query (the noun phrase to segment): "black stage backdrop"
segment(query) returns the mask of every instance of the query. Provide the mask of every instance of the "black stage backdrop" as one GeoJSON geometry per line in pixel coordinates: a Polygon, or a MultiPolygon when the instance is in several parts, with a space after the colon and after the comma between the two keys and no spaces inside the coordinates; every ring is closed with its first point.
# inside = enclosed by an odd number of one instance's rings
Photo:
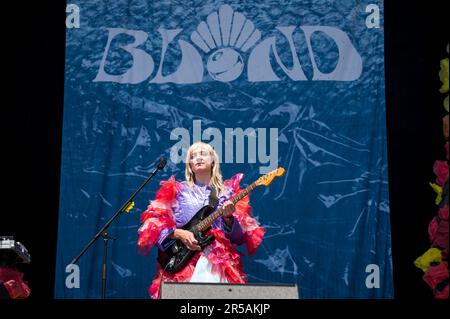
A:
{"type": "MultiPolygon", "coordinates": [[[[27,247],[32,256],[32,263],[21,267],[32,289],[32,300],[53,299],[59,192],[59,180],[64,84],[65,16],[65,1],[42,1],[31,4],[17,3],[18,7],[4,12],[14,18],[4,30],[8,40],[4,40],[3,48],[14,57],[14,90],[8,86],[2,107],[7,109],[2,157],[7,160],[3,165],[3,201],[0,223],[0,235],[13,235],[27,247]]],[[[427,229],[428,224],[438,211],[434,203],[435,195],[428,183],[434,179],[432,168],[435,160],[445,158],[442,122],[444,111],[442,106],[443,94],[437,92],[441,85],[438,75],[440,60],[445,57],[447,7],[444,1],[423,1],[419,4],[413,2],[385,0],[385,54],[389,173],[395,296],[400,299],[433,299],[432,292],[422,279],[422,273],[412,262],[429,248],[427,229]]],[[[10,59],[4,58],[3,65],[11,69],[10,59]]]]}

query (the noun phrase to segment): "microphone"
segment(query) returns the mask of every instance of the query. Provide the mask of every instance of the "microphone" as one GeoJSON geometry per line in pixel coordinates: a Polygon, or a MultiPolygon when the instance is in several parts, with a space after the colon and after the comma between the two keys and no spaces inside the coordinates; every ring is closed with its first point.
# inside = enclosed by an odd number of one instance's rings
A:
{"type": "Polygon", "coordinates": [[[164,168],[167,163],[167,160],[163,157],[162,156],[159,160],[158,165],[157,163],[157,168],[160,170],[164,168]]]}

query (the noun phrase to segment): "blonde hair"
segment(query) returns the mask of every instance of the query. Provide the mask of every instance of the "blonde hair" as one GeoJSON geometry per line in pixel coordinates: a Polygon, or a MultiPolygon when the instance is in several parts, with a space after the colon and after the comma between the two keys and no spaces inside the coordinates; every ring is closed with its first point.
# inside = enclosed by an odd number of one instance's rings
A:
{"type": "Polygon", "coordinates": [[[188,185],[192,187],[195,181],[195,175],[192,170],[190,166],[190,158],[193,150],[201,146],[205,148],[209,153],[212,158],[211,181],[210,179],[209,185],[216,190],[217,196],[221,191],[225,191],[225,188],[223,184],[223,180],[220,168],[220,164],[218,156],[215,150],[208,144],[198,141],[191,145],[188,150],[186,157],[185,178],[188,185]]]}

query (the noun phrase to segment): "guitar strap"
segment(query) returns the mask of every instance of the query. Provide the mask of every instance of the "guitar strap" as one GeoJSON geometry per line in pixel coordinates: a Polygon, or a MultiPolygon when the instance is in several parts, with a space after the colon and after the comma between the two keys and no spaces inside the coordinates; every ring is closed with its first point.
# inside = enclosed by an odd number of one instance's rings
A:
{"type": "Polygon", "coordinates": [[[213,210],[215,210],[218,204],[219,200],[217,196],[217,193],[215,188],[213,187],[211,187],[211,191],[209,197],[209,204],[207,204],[215,209],[213,210]]]}

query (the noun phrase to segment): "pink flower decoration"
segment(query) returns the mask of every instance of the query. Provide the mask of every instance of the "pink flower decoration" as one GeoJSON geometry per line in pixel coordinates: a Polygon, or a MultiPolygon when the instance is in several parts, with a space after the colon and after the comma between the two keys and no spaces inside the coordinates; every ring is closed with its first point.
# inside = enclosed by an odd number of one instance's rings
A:
{"type": "Polygon", "coordinates": [[[433,172],[435,173],[436,177],[436,183],[441,186],[443,186],[448,179],[449,170],[448,165],[449,164],[445,161],[436,161],[433,168],[433,172]]]}
{"type": "MultiPolygon", "coordinates": [[[[436,289],[441,286],[439,285],[446,280],[448,281],[449,276],[448,267],[448,262],[442,262],[435,266],[430,266],[423,276],[423,280],[431,287],[436,297],[440,299],[443,297],[442,294],[443,291],[445,295],[445,285],[441,290],[436,289]]],[[[448,297],[448,282],[447,284],[447,299],[448,297]]]]}
{"type": "Polygon", "coordinates": [[[436,217],[435,216],[429,224],[428,228],[428,232],[431,243],[432,242],[435,240],[437,228],[438,228],[438,222],[436,217]]]}
{"type": "Polygon", "coordinates": [[[448,204],[446,204],[441,208],[440,207],[439,212],[438,214],[440,219],[443,220],[447,220],[448,222],[449,213],[449,209],[448,204]]]}

